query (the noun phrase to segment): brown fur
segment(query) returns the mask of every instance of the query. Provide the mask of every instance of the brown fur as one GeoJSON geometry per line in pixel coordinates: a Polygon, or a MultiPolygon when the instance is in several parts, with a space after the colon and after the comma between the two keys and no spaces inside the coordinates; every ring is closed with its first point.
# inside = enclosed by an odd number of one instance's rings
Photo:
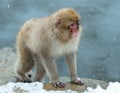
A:
{"type": "MultiPolygon", "coordinates": [[[[55,62],[54,63],[55,58],[60,56],[65,55],[66,56],[66,60],[69,68],[72,81],[76,82],[80,81],[77,78],[76,58],[76,53],[78,49],[79,42],[81,31],[81,26],[78,27],[79,31],[77,36],[72,38],[71,33],[68,28],[71,24],[79,21],[80,19],[79,15],[73,9],[65,8],[66,9],[62,9],[52,15],[45,18],[35,19],[28,20],[24,25],[23,25],[18,34],[17,43],[17,49],[19,57],[18,61],[16,63],[16,71],[18,75],[19,78],[24,81],[28,81],[30,80],[26,77],[26,73],[27,73],[31,70],[34,65],[36,66],[36,72],[35,76],[34,81],[41,81],[43,78],[46,72],[47,72],[53,84],[60,81],[59,80],[59,79],[57,70],[55,62]]],[[[63,86],[61,85],[62,86],[57,86],[59,87],[63,86]]]]}

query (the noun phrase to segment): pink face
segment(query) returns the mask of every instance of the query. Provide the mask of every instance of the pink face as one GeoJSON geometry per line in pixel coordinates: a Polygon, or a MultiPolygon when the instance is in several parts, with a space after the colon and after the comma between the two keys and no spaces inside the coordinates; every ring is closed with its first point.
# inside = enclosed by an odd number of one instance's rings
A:
{"type": "Polygon", "coordinates": [[[71,34],[72,37],[76,37],[78,34],[79,28],[77,23],[74,23],[69,26],[69,27],[71,34]]]}

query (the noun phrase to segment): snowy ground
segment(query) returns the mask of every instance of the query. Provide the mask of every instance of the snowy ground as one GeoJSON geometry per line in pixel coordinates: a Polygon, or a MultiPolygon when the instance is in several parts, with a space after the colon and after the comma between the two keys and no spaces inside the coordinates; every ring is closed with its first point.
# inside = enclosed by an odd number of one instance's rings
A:
{"type": "Polygon", "coordinates": [[[0,89],[0,93],[78,93],[75,91],[68,90],[62,91],[48,91],[44,89],[43,88],[43,84],[39,82],[35,82],[33,83],[9,83],[6,85],[1,86],[0,89]]]}
{"type": "Polygon", "coordinates": [[[120,83],[116,82],[112,83],[113,82],[110,82],[108,87],[106,89],[102,89],[99,85],[96,89],[93,89],[89,87],[86,89],[88,90],[83,93],[120,93],[120,83]]]}
{"type": "MultiPolygon", "coordinates": [[[[32,83],[9,83],[6,85],[0,86],[0,93],[78,93],[75,91],[68,90],[62,91],[48,91],[44,89],[43,88],[43,84],[39,82],[36,82],[32,83]]],[[[99,86],[95,89],[93,89],[89,87],[88,87],[86,91],[82,93],[120,93],[120,83],[116,82],[112,83],[113,82],[110,82],[108,87],[105,89],[104,89],[99,86]]]]}

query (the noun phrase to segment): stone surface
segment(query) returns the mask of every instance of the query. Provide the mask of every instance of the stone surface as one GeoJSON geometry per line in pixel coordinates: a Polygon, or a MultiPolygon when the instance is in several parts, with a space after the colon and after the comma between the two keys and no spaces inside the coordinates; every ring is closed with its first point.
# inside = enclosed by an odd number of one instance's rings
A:
{"type": "Polygon", "coordinates": [[[98,85],[99,85],[103,88],[105,89],[108,85],[109,84],[103,81],[91,79],[83,78],[80,79],[84,82],[85,85],[82,86],[76,85],[69,83],[69,78],[67,77],[61,77],[62,79],[61,80],[67,81],[65,88],[57,88],[53,87],[51,83],[48,83],[44,84],[44,88],[47,90],[69,90],[69,89],[79,92],[77,93],[82,93],[83,91],[87,89],[87,87],[89,87],[96,88],[97,86],[98,85]]]}
{"type": "Polygon", "coordinates": [[[44,89],[49,90],[70,90],[77,91],[79,93],[83,92],[87,87],[86,85],[81,86],[72,84],[70,83],[66,83],[66,84],[65,88],[57,88],[53,87],[53,85],[49,83],[45,83],[47,84],[44,84],[44,89]]]}

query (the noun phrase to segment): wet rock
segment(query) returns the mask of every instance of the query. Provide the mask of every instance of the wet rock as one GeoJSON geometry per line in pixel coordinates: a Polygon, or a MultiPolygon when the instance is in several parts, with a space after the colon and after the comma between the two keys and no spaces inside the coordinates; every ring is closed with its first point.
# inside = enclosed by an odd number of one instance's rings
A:
{"type": "Polygon", "coordinates": [[[72,84],[71,83],[67,83],[65,84],[65,88],[58,88],[52,87],[54,86],[50,83],[45,83],[44,85],[44,89],[49,90],[47,91],[54,90],[68,90],[77,91],[79,93],[83,92],[83,90],[84,92],[87,87],[86,85],[81,86],[72,84]]]}

